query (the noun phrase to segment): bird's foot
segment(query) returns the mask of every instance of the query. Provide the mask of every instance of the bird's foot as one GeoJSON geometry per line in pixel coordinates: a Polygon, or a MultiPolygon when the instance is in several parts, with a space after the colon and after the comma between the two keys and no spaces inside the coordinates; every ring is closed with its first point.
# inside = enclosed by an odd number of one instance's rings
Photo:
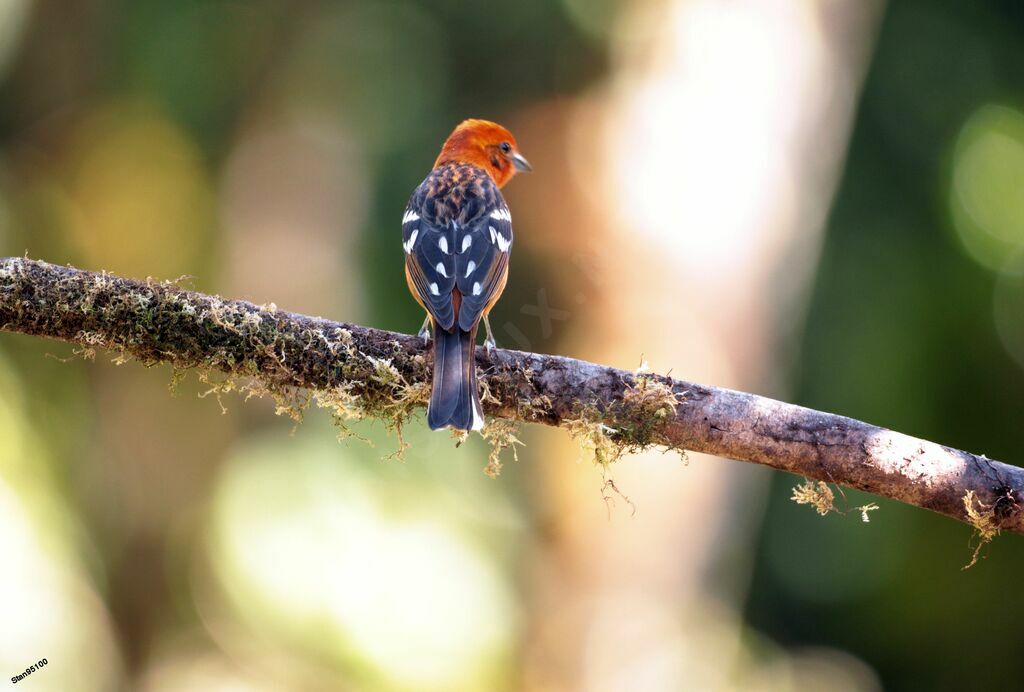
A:
{"type": "Polygon", "coordinates": [[[489,356],[497,345],[493,335],[489,322],[489,318],[487,314],[483,314],[482,318],[485,328],[486,337],[484,343],[485,350],[489,356]]]}

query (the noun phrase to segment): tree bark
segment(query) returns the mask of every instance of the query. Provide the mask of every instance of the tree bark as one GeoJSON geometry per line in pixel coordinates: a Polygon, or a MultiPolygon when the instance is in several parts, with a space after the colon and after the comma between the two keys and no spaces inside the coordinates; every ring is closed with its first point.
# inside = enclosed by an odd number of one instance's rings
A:
{"type": "MultiPolygon", "coordinates": [[[[564,357],[499,349],[477,349],[477,363],[485,393],[485,412],[495,418],[565,427],[605,449],[628,450],[658,445],[756,463],[821,481],[845,485],[947,515],[978,527],[1024,533],[1024,520],[1020,508],[1024,469],[848,418],[745,393],[692,383],[659,375],[633,372],[564,357]]],[[[20,258],[0,258],[0,329],[119,351],[147,364],[168,363],[179,369],[198,368],[256,380],[272,392],[292,388],[337,394],[369,416],[404,416],[423,403],[430,379],[429,351],[418,337],[293,313],[184,290],[170,282],[138,281],[20,258]]]]}

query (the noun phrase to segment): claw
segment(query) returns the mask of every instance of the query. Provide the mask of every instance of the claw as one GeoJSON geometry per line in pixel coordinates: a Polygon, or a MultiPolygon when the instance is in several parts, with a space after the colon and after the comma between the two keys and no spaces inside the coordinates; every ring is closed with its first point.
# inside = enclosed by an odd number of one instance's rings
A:
{"type": "Polygon", "coordinates": [[[428,343],[431,335],[430,332],[430,320],[429,315],[425,320],[422,326],[417,335],[417,336],[422,338],[425,346],[428,343]]]}

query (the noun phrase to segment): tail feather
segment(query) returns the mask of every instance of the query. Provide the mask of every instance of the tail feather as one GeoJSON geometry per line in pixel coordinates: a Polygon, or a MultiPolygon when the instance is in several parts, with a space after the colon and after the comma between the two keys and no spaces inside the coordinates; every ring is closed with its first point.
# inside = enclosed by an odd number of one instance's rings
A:
{"type": "Polygon", "coordinates": [[[484,422],[478,391],[474,357],[476,329],[461,331],[456,324],[451,333],[435,328],[434,339],[434,368],[432,389],[427,418],[429,427],[434,430],[450,427],[460,430],[481,430],[484,422]]]}

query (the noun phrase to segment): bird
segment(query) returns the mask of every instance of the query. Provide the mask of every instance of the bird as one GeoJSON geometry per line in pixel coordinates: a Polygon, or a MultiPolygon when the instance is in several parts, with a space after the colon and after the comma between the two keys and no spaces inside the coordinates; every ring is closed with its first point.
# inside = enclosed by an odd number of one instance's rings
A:
{"type": "Polygon", "coordinates": [[[402,216],[402,243],[405,259],[405,273],[410,292],[427,314],[418,335],[428,342],[433,332],[433,379],[427,415],[428,426],[433,430],[449,428],[459,431],[481,430],[485,424],[478,391],[474,355],[478,327],[482,320],[486,331],[485,346],[489,352],[496,346],[487,316],[506,286],[513,235],[511,214],[500,190],[517,172],[533,170],[509,130],[495,122],[470,118],[458,124],[445,141],[430,173],[413,192],[402,216]]]}

